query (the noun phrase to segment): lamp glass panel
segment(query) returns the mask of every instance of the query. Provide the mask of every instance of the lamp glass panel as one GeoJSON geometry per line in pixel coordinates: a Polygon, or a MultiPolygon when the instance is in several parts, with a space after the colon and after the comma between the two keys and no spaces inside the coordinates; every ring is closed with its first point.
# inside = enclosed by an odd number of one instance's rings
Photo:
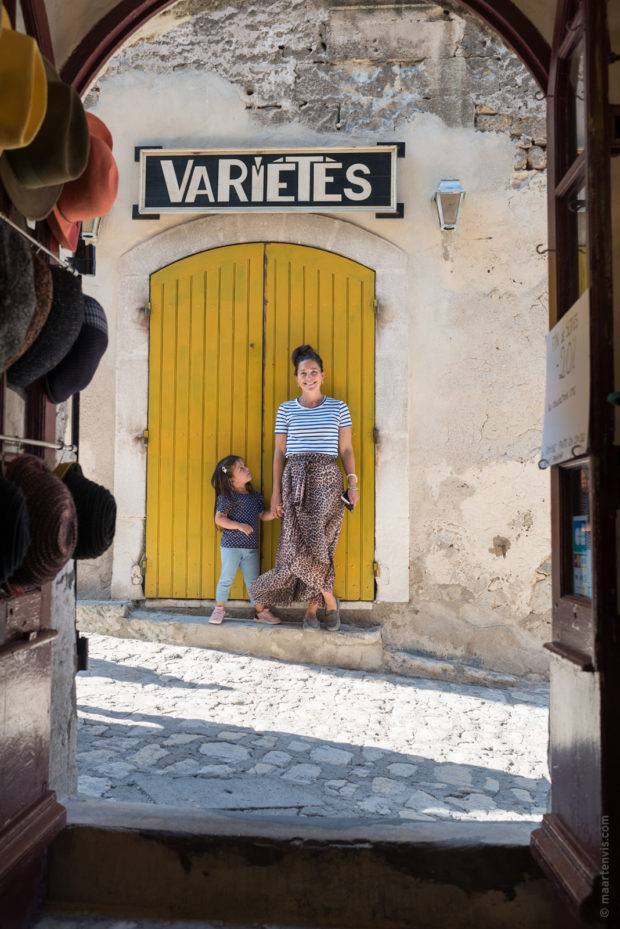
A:
{"type": "Polygon", "coordinates": [[[454,226],[458,217],[458,210],[462,195],[459,193],[448,193],[444,192],[437,195],[441,198],[441,202],[443,214],[444,224],[448,226],[454,226]]]}

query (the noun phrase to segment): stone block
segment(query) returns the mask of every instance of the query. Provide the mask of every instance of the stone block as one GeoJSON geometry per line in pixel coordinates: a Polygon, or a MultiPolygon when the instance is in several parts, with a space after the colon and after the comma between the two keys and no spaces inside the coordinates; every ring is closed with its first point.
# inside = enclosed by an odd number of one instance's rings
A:
{"type": "Polygon", "coordinates": [[[399,6],[390,6],[386,8],[332,8],[329,12],[326,34],[327,54],[331,61],[363,59],[374,60],[419,61],[429,58],[445,58],[453,56],[463,36],[465,24],[460,18],[428,20],[428,9],[419,10],[415,7],[399,6]]]}

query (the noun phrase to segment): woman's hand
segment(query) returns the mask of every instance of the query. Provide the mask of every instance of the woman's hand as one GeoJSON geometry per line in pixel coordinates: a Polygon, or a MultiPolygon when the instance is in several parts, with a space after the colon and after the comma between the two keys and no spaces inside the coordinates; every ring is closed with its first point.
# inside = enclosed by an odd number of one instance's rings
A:
{"type": "Polygon", "coordinates": [[[270,505],[270,509],[273,519],[279,518],[283,516],[284,510],[282,503],[281,495],[274,492],[272,495],[270,505]]]}
{"type": "Polygon", "coordinates": [[[248,536],[253,532],[253,528],[251,525],[244,523],[238,523],[236,528],[247,536],[248,536]]]}
{"type": "Polygon", "coordinates": [[[350,501],[354,508],[359,501],[359,492],[357,487],[353,487],[349,486],[348,489],[348,497],[350,501]]]}

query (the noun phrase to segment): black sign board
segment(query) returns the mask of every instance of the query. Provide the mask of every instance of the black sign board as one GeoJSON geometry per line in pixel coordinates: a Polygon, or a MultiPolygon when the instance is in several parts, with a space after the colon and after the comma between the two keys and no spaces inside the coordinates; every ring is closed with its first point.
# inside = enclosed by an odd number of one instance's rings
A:
{"type": "Polygon", "coordinates": [[[385,213],[396,212],[396,145],[334,149],[246,150],[172,150],[141,148],[140,153],[140,199],[137,214],[239,212],[253,211],[292,212],[380,211],[385,213]]]}

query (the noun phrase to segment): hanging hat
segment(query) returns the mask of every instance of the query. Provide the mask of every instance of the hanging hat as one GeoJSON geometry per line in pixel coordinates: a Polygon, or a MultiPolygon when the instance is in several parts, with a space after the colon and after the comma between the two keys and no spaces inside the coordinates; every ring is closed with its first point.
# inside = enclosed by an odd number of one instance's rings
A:
{"type": "Polygon", "coordinates": [[[56,476],[62,476],[62,480],[72,494],[77,513],[78,527],[78,539],[74,554],[77,559],[93,559],[98,557],[108,549],[114,539],[116,520],[116,503],[112,494],[104,487],[84,477],[81,466],[76,462],[68,466],[60,465],[55,471],[56,476]]]}
{"type": "Polygon", "coordinates": [[[0,476],[0,511],[2,515],[2,531],[0,535],[0,584],[4,583],[16,570],[23,562],[30,544],[29,520],[26,499],[21,489],[10,481],[0,476]]]}
{"type": "Polygon", "coordinates": [[[51,581],[73,555],[77,539],[77,514],[71,494],[61,481],[47,469],[42,459],[29,455],[22,455],[13,460],[7,468],[7,477],[21,489],[26,499],[29,519],[31,540],[23,562],[9,578],[11,585],[23,587],[36,586],[51,581]]]}
{"type": "Polygon", "coordinates": [[[55,367],[69,351],[79,335],[84,319],[84,303],[81,278],[60,267],[54,266],[50,268],[53,284],[53,299],[47,320],[31,347],[8,369],[7,376],[10,385],[16,387],[26,387],[55,367]]]}
{"type": "Polygon", "coordinates": [[[0,176],[9,197],[18,210],[29,219],[41,220],[47,217],[60,196],[63,184],[80,176],[85,169],[88,159],[90,138],[83,105],[75,89],[61,80],[53,66],[44,58],[48,87],[47,110],[42,124],[34,139],[28,146],[4,152],[0,160],[0,176]]]}
{"type": "Polygon", "coordinates": [[[100,303],[89,295],[84,295],[84,321],[77,339],[68,353],[53,370],[46,375],[44,381],[44,388],[50,401],[57,404],[85,388],[91,381],[108,344],[108,329],[105,313],[100,303]]]}
{"type": "Polygon", "coordinates": [[[47,221],[56,241],[65,248],[75,251],[78,243],[81,221],[105,216],[113,206],[118,192],[119,178],[118,169],[112,153],[112,135],[101,119],[90,113],[86,113],[90,134],[90,151],[87,167],[79,178],[66,184],[58,201],[47,221]]]}
{"type": "Polygon", "coordinates": [[[32,256],[34,276],[35,308],[22,346],[6,363],[7,368],[23,355],[40,333],[49,315],[52,301],[53,291],[52,275],[49,266],[39,254],[33,252],[32,256]]]}
{"type": "Polygon", "coordinates": [[[36,302],[31,249],[23,237],[9,225],[0,220],[0,373],[5,370],[13,356],[19,351],[24,341],[34,313],[36,302]]]}
{"type": "Polygon", "coordinates": [[[29,145],[39,130],[45,115],[47,104],[47,83],[42,56],[34,39],[12,29],[8,14],[2,6],[2,25],[0,33],[0,155],[4,149],[14,149],[29,145]]]}

